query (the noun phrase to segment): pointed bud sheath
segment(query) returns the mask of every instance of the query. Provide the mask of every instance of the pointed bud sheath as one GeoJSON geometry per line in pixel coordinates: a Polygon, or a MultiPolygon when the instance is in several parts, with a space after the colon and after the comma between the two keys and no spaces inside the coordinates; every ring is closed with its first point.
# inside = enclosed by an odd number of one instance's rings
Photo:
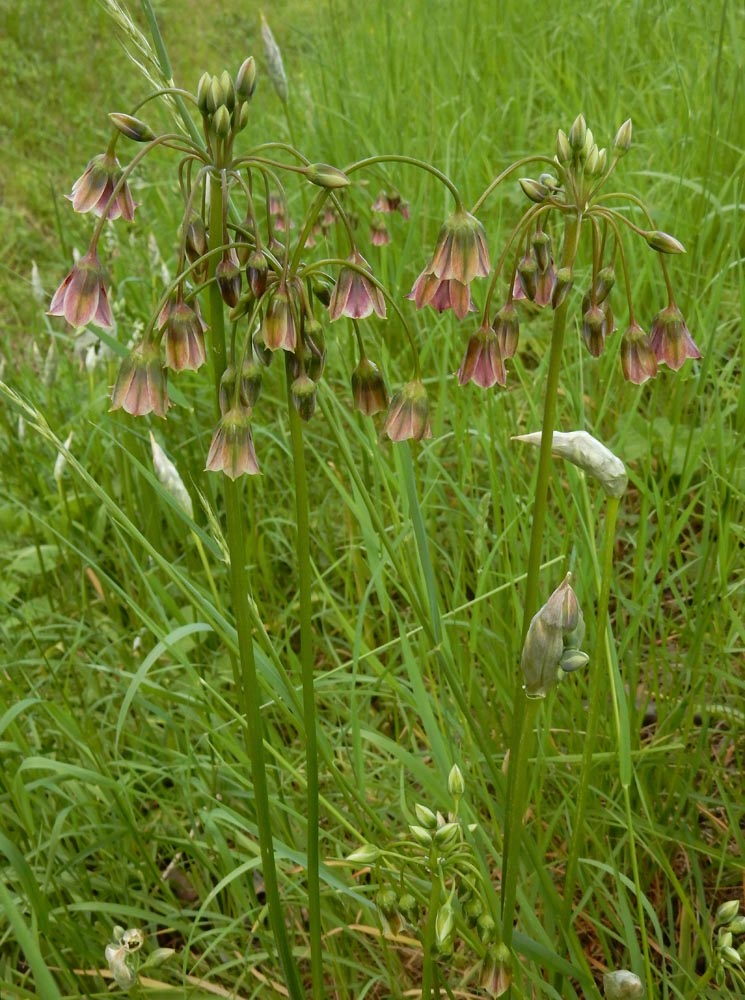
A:
{"type": "Polygon", "coordinates": [[[208,91],[207,106],[210,114],[215,115],[219,107],[224,105],[226,96],[223,90],[218,77],[214,75],[211,79],[209,93],[208,91]]]}
{"type": "Polygon", "coordinates": [[[571,573],[565,579],[531,620],[525,640],[521,657],[521,667],[525,683],[524,687],[528,698],[544,698],[558,681],[566,637],[584,630],[582,615],[576,596],[570,585],[571,573]]]}
{"type": "Polygon", "coordinates": [[[137,142],[149,142],[156,138],[155,134],[147,124],[138,119],[126,114],[120,113],[110,113],[109,117],[112,123],[118,131],[130,139],[137,142]]]}
{"type": "Polygon", "coordinates": [[[433,811],[424,805],[417,803],[414,808],[415,813],[419,823],[426,829],[432,830],[437,828],[437,816],[433,811]]]}
{"type": "Polygon", "coordinates": [[[351,382],[354,408],[364,414],[369,416],[387,409],[389,401],[384,379],[378,366],[367,358],[363,356],[352,375],[351,382]]]}
{"type": "Polygon", "coordinates": [[[585,141],[582,149],[579,154],[580,160],[586,163],[592,152],[593,148],[597,148],[596,147],[591,129],[587,128],[585,136],[585,141]]]}
{"type": "Polygon", "coordinates": [[[440,848],[445,848],[455,843],[458,838],[460,829],[460,824],[456,822],[450,822],[439,827],[434,834],[433,841],[440,848]]]}
{"type": "Polygon", "coordinates": [[[615,136],[613,143],[613,150],[615,155],[619,158],[625,155],[630,148],[632,140],[632,121],[630,117],[620,126],[615,136]]]}
{"type": "Polygon", "coordinates": [[[249,110],[247,102],[240,105],[240,110],[233,113],[233,118],[235,131],[239,132],[245,129],[249,120],[249,110]]]}
{"type": "Polygon", "coordinates": [[[449,772],[448,781],[448,790],[450,795],[457,800],[461,798],[465,792],[465,781],[461,769],[455,763],[449,772]]]}
{"type": "Polygon", "coordinates": [[[448,948],[455,924],[455,916],[452,904],[449,899],[438,911],[435,922],[435,942],[438,949],[448,948]]]}
{"type": "Polygon", "coordinates": [[[308,422],[312,417],[315,411],[317,392],[317,386],[307,374],[303,373],[292,382],[291,389],[291,397],[296,410],[303,421],[308,422]]]}
{"type": "MultiPolygon", "coordinates": [[[[621,497],[626,490],[627,476],[623,462],[600,442],[585,431],[562,432],[554,431],[552,437],[552,455],[569,461],[596,479],[607,494],[614,497],[621,497]]],[[[540,446],[541,440],[541,431],[512,438],[514,440],[540,446]]]]}
{"type": "Polygon", "coordinates": [[[371,844],[364,844],[347,856],[347,861],[357,864],[368,865],[374,863],[379,855],[379,849],[371,844]]]}
{"type": "Polygon", "coordinates": [[[349,186],[351,182],[350,178],[341,170],[331,165],[323,163],[315,163],[306,167],[304,171],[306,178],[312,183],[320,187],[333,190],[349,186]]]}
{"type": "Polygon", "coordinates": [[[728,924],[738,916],[740,908],[740,901],[737,899],[732,899],[721,904],[716,911],[714,921],[715,925],[724,925],[728,924]]]}
{"type": "Polygon", "coordinates": [[[250,56],[244,61],[239,69],[235,79],[235,90],[237,99],[241,101],[249,101],[253,95],[256,87],[257,73],[254,57],[250,56]]]}
{"type": "Polygon", "coordinates": [[[577,116],[570,129],[568,137],[569,144],[573,152],[576,154],[580,153],[584,148],[587,134],[587,126],[584,116],[581,114],[577,116]]]}
{"type": "Polygon", "coordinates": [[[231,120],[230,113],[226,105],[222,104],[218,108],[213,117],[212,122],[212,127],[215,134],[222,139],[226,139],[230,133],[231,129],[231,120]]]}
{"type": "Polygon", "coordinates": [[[734,918],[729,921],[728,928],[731,933],[735,935],[740,935],[745,933],[745,916],[736,915],[734,918]]]}
{"type": "Polygon", "coordinates": [[[676,239],[670,235],[660,231],[650,231],[645,234],[645,239],[649,247],[658,252],[669,254],[681,254],[686,252],[685,247],[676,239]]]}
{"type": "Polygon", "coordinates": [[[606,148],[599,149],[598,160],[596,171],[598,175],[602,175],[605,171],[607,166],[607,152],[606,148]]]}
{"type": "Polygon", "coordinates": [[[588,153],[585,164],[585,172],[587,175],[594,176],[600,173],[599,167],[600,161],[600,152],[594,143],[588,153]]]}
{"type": "Polygon", "coordinates": [[[212,77],[208,72],[204,72],[200,78],[197,87],[196,97],[197,105],[202,115],[205,116],[209,113],[208,101],[208,97],[210,90],[212,77]]]}
{"type": "Polygon", "coordinates": [[[423,827],[418,825],[409,825],[409,830],[414,840],[422,846],[430,847],[432,841],[432,837],[429,831],[423,827]]]}
{"type": "Polygon", "coordinates": [[[527,198],[533,202],[540,204],[551,194],[547,186],[537,181],[530,178],[520,178],[519,182],[522,189],[527,198]]]}
{"type": "Polygon", "coordinates": [[[573,274],[571,269],[567,267],[563,267],[558,269],[554,286],[551,303],[553,308],[556,309],[564,302],[573,284],[573,274]]]}
{"type": "Polygon", "coordinates": [[[628,970],[618,970],[614,972],[604,974],[603,981],[605,1000],[637,1000],[643,996],[644,988],[640,978],[628,970]]]}
{"type": "Polygon", "coordinates": [[[556,157],[560,164],[568,163],[571,159],[572,155],[572,148],[568,138],[563,130],[559,129],[557,134],[556,149],[556,157]]]}
{"type": "MultiPolygon", "coordinates": [[[[717,936],[717,948],[720,950],[731,948],[733,940],[733,934],[728,930],[720,929],[717,936]]],[[[66,443],[64,447],[69,447],[66,443]]]]}

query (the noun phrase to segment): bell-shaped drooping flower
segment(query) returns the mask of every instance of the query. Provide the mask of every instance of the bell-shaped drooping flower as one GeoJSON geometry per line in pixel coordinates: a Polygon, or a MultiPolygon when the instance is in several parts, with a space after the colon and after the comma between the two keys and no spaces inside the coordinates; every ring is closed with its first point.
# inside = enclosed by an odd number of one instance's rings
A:
{"type": "Polygon", "coordinates": [[[538,270],[533,300],[535,304],[543,308],[551,302],[556,281],[556,269],[554,264],[550,236],[539,229],[534,235],[531,242],[532,248],[532,255],[538,270]]]}
{"type": "Polygon", "coordinates": [[[74,182],[70,197],[74,210],[79,213],[91,212],[100,217],[105,213],[108,220],[115,220],[121,217],[130,223],[133,219],[136,207],[126,182],[122,182],[112,200],[112,195],[122,176],[122,170],[115,155],[108,151],[93,158],[82,175],[74,182]]]}
{"type": "Polygon", "coordinates": [[[605,340],[606,319],[603,307],[593,304],[584,311],[582,317],[582,336],[591,355],[597,358],[602,354],[605,340]]]}
{"type": "Polygon", "coordinates": [[[297,331],[290,289],[285,281],[280,281],[270,294],[269,299],[261,329],[262,338],[266,347],[271,351],[281,350],[295,351],[297,344],[297,331]]]}
{"type": "MultiPolygon", "coordinates": [[[[575,594],[570,584],[571,574],[567,574],[565,579],[539,611],[534,615],[529,626],[522,652],[521,663],[527,696],[531,698],[543,698],[558,682],[566,671],[562,669],[562,658],[566,649],[578,651],[584,635],[584,620],[575,594]]],[[[572,662],[569,669],[573,669],[577,666],[572,662]]]]}
{"type": "Polygon", "coordinates": [[[493,329],[498,341],[500,351],[503,361],[513,357],[517,349],[519,338],[519,319],[517,310],[510,299],[498,312],[493,323],[493,329]]]}
{"type": "Polygon", "coordinates": [[[62,316],[74,327],[82,327],[92,323],[103,328],[110,328],[114,325],[107,297],[103,269],[95,250],[91,248],[87,254],[79,260],[54,294],[47,315],[62,316]]]}
{"type": "Polygon", "coordinates": [[[440,231],[430,265],[426,270],[443,280],[451,279],[467,285],[476,277],[486,277],[490,270],[490,264],[485,232],[481,223],[473,216],[462,210],[453,214],[443,225],[440,231]]]}
{"type": "Polygon", "coordinates": [[[111,410],[123,409],[128,413],[135,416],[145,415],[152,412],[165,419],[168,407],[167,382],[166,373],[162,366],[158,344],[150,340],[146,340],[136,347],[121,363],[111,398],[112,402],[111,410]]]}
{"type": "Polygon", "coordinates": [[[362,357],[354,371],[351,380],[353,400],[355,409],[366,415],[371,415],[387,409],[389,401],[384,379],[380,368],[366,357],[362,357]]]}
{"type": "MultiPolygon", "coordinates": [[[[383,319],[386,314],[386,306],[382,292],[364,273],[352,268],[342,267],[332,293],[329,305],[329,314],[332,321],[344,316],[356,319],[366,318],[374,312],[383,319]]],[[[368,263],[355,248],[348,259],[355,266],[372,273],[368,263]]]]}
{"type": "Polygon", "coordinates": [[[700,359],[702,355],[692,338],[682,313],[673,301],[654,318],[650,334],[650,343],[658,362],[663,363],[675,371],[679,370],[687,359],[700,359]]]}
{"type": "Polygon", "coordinates": [[[620,350],[622,368],[625,379],[635,384],[639,385],[656,376],[658,369],[658,362],[649,338],[645,331],[633,320],[623,335],[620,350]]]}
{"type": "Polygon", "coordinates": [[[518,262],[512,289],[511,298],[518,301],[523,300],[535,301],[538,284],[539,273],[538,265],[532,253],[526,252],[518,262]]]}
{"type": "Polygon", "coordinates": [[[268,265],[265,257],[261,249],[257,247],[249,255],[246,262],[246,276],[251,290],[256,298],[260,298],[266,289],[268,272],[268,265]]]}
{"type": "Polygon", "coordinates": [[[294,406],[302,420],[306,422],[310,420],[315,412],[317,393],[317,385],[305,372],[301,372],[293,381],[290,388],[290,395],[294,406]]]}
{"type": "Polygon", "coordinates": [[[209,450],[205,471],[222,472],[233,480],[242,475],[259,475],[260,471],[254,447],[250,423],[250,410],[239,405],[230,409],[221,419],[214,433],[209,450]]]}
{"type": "Polygon", "coordinates": [[[186,303],[179,294],[175,300],[169,300],[163,308],[158,318],[158,327],[164,331],[163,340],[165,348],[165,365],[175,371],[198,370],[206,360],[204,332],[207,328],[201,316],[196,298],[193,307],[186,303]]]}
{"type": "Polygon", "coordinates": [[[390,403],[383,430],[393,442],[397,442],[409,439],[418,440],[431,437],[431,431],[429,419],[429,401],[426,389],[421,381],[417,379],[408,383],[394,395],[390,403]]]}
{"type": "Polygon", "coordinates": [[[391,237],[387,226],[382,219],[373,219],[370,225],[370,241],[372,246],[382,246],[391,244],[391,237]]]}
{"type": "Polygon", "coordinates": [[[407,298],[414,300],[418,309],[429,304],[439,312],[452,309],[458,318],[462,320],[469,311],[476,311],[470,292],[470,287],[454,279],[440,279],[428,271],[424,271],[416,280],[412,289],[407,298]]]}
{"type": "Polygon", "coordinates": [[[506,385],[506,371],[497,336],[488,324],[482,326],[470,339],[464,356],[457,374],[459,383],[464,385],[471,381],[475,382],[480,388],[489,388],[496,384],[506,385]]]}

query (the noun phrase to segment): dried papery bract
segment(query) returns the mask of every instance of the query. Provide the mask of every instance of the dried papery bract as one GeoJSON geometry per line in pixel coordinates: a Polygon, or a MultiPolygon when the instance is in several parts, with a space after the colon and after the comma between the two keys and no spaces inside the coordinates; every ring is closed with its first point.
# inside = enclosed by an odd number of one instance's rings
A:
{"type": "MultiPolygon", "coordinates": [[[[621,497],[627,488],[628,478],[624,463],[604,445],[586,431],[578,431],[566,432],[554,431],[552,437],[551,453],[556,457],[561,457],[582,469],[597,480],[608,495],[615,497],[621,497]]],[[[513,440],[540,446],[542,435],[541,431],[530,434],[515,436],[513,440]]]]}
{"type": "MultiPolygon", "coordinates": [[[[531,698],[544,698],[567,671],[562,659],[565,649],[579,650],[584,633],[584,621],[576,596],[570,584],[571,574],[567,574],[564,580],[532,619],[524,642],[521,660],[521,667],[527,696],[531,698]]],[[[571,669],[576,669],[576,664],[570,659],[571,669]]]]}

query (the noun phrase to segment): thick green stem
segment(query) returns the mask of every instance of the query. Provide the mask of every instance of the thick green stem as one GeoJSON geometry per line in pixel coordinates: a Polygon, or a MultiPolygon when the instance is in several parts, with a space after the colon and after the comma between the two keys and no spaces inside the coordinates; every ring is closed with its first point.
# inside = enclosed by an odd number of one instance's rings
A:
{"type": "Polygon", "coordinates": [[[571,919],[578,861],[584,845],[584,825],[590,777],[601,712],[605,710],[605,701],[601,695],[604,673],[600,666],[605,656],[608,606],[609,602],[616,526],[620,498],[607,496],[605,531],[601,560],[601,586],[597,605],[595,643],[591,666],[590,683],[588,695],[588,712],[579,787],[577,792],[574,825],[571,833],[563,893],[562,925],[567,926],[571,919]]]}
{"type": "MultiPolygon", "coordinates": [[[[259,689],[254,651],[248,577],[245,562],[245,528],[241,507],[241,487],[238,483],[225,477],[224,493],[227,524],[227,541],[230,558],[230,580],[232,605],[236,626],[239,656],[237,661],[232,657],[233,673],[240,711],[245,720],[244,732],[247,752],[250,759],[257,827],[270,924],[290,997],[294,1000],[303,1000],[304,995],[298,971],[290,949],[280,897],[274,855],[271,819],[263,741],[263,726],[258,695],[259,689]]],[[[211,349],[215,380],[216,408],[219,414],[218,394],[220,377],[226,366],[226,347],[223,302],[214,275],[217,256],[211,255],[209,267],[209,302],[211,349]]],[[[221,245],[223,237],[223,201],[221,188],[214,177],[211,187],[209,244],[211,250],[221,245]]]]}
{"type": "Polygon", "coordinates": [[[319,795],[317,729],[314,682],[313,646],[311,619],[311,577],[309,503],[303,440],[302,422],[291,398],[291,377],[288,369],[287,378],[287,397],[293,459],[296,509],[296,551],[298,567],[300,614],[300,654],[302,681],[307,793],[307,882],[313,1000],[324,1000],[321,907],[319,869],[319,795]]]}
{"type": "MultiPolygon", "coordinates": [[[[519,871],[522,818],[525,810],[529,783],[527,769],[531,740],[528,735],[535,718],[538,702],[528,699],[523,688],[522,677],[518,675],[513,702],[513,725],[510,746],[507,798],[507,823],[503,870],[502,907],[503,941],[509,948],[512,940],[517,881],[519,871]]],[[[539,582],[542,544],[547,507],[548,487],[551,471],[551,451],[568,304],[566,299],[554,312],[548,376],[546,387],[540,453],[534,501],[528,569],[521,636],[524,641],[531,619],[538,609],[539,582]]],[[[577,250],[581,216],[567,218],[561,266],[572,268],[577,250]]]]}

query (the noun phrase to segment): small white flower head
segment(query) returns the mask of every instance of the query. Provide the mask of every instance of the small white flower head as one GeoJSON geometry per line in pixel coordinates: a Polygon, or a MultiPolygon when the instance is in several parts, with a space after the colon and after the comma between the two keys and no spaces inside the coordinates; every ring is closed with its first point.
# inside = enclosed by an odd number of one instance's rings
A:
{"type": "MultiPolygon", "coordinates": [[[[608,495],[614,497],[621,497],[626,489],[628,478],[623,462],[598,440],[585,431],[560,432],[555,430],[552,439],[552,455],[563,458],[582,469],[597,480],[608,495]]],[[[512,439],[540,446],[541,431],[529,434],[517,436],[512,439]]]]}
{"type": "Polygon", "coordinates": [[[66,439],[63,446],[65,450],[64,451],[60,451],[55,462],[54,471],[53,473],[55,481],[60,485],[63,477],[65,467],[67,463],[67,457],[65,453],[70,448],[74,435],[72,431],[66,439]]]}
{"type": "Polygon", "coordinates": [[[105,947],[105,958],[115,983],[121,990],[128,990],[136,983],[137,977],[132,964],[131,956],[141,948],[145,939],[145,933],[140,928],[129,928],[125,930],[120,926],[115,926],[113,930],[114,941],[105,947]]]}
{"type": "Polygon", "coordinates": [[[603,978],[605,1000],[636,1000],[644,995],[644,988],[640,978],[629,970],[618,970],[605,974],[603,978]]]}
{"type": "Polygon", "coordinates": [[[43,286],[38,266],[35,260],[32,260],[31,277],[31,284],[34,297],[39,303],[46,303],[48,300],[48,295],[43,286]]]}

